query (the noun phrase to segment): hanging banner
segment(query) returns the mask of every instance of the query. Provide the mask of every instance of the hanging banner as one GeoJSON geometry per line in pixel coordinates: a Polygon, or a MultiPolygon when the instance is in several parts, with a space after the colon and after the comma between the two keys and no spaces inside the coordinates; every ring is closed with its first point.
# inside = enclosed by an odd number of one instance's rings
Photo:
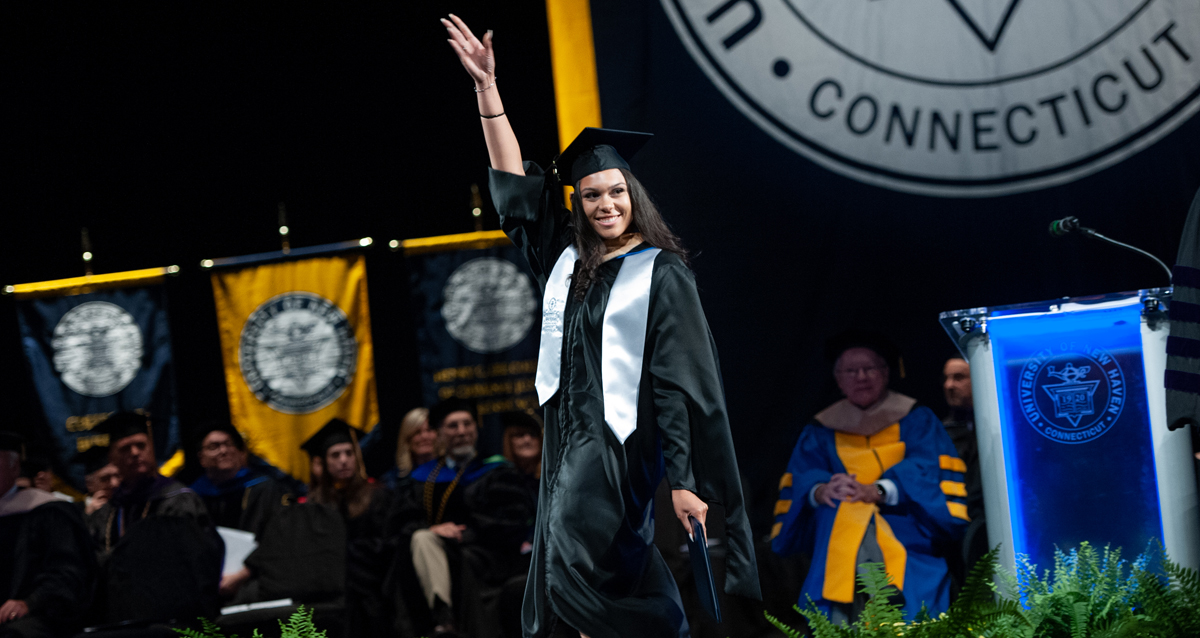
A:
{"type": "Polygon", "coordinates": [[[94,445],[108,446],[108,435],[94,434],[90,430],[115,411],[139,411],[151,415],[155,450],[158,462],[178,466],[179,437],[172,351],[163,278],[179,270],[176,266],[115,273],[13,286],[23,348],[47,424],[57,444],[56,453],[68,480],[77,487],[83,487],[84,469],[73,457],[94,445]]]}
{"type": "Polygon", "coordinates": [[[427,405],[453,396],[476,402],[481,417],[491,414],[538,407],[534,386],[540,330],[540,299],[520,252],[500,230],[409,240],[403,243],[409,269],[424,399],[427,405]]]}
{"type": "Polygon", "coordinates": [[[308,479],[309,459],[299,446],[331,419],[336,417],[369,432],[379,419],[368,305],[365,257],[360,254],[341,254],[213,271],[212,278],[232,422],[246,437],[249,446],[256,455],[300,480],[308,479]]]}

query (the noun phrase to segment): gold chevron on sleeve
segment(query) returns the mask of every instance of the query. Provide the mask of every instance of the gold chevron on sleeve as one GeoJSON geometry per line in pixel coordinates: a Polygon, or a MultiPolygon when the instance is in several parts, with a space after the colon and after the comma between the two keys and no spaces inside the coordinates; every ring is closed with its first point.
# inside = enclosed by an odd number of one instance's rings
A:
{"type": "Polygon", "coordinates": [[[941,469],[945,470],[956,471],[964,474],[967,470],[967,467],[964,461],[956,457],[948,455],[939,455],[939,464],[941,469]]]}

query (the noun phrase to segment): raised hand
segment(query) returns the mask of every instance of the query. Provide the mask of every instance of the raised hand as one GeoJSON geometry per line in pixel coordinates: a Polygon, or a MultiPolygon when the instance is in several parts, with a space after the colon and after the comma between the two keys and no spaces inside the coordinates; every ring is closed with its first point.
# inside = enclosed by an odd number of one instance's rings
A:
{"type": "Polygon", "coordinates": [[[495,63],[492,45],[492,34],[490,30],[485,34],[482,41],[476,37],[464,22],[451,13],[449,19],[440,19],[450,35],[448,42],[457,54],[463,66],[475,82],[477,89],[484,90],[495,81],[495,63]]]}

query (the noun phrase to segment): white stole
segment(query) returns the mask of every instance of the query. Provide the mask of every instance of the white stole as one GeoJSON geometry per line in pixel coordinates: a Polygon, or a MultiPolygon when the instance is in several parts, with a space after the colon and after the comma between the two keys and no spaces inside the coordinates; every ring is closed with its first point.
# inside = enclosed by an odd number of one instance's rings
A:
{"type": "MultiPolygon", "coordinates": [[[[601,377],[603,389],[605,421],[622,444],[636,428],[638,401],[648,322],[648,310],[654,263],[661,249],[652,248],[621,257],[624,261],[609,294],[602,327],[601,377]]],[[[545,404],[560,386],[563,339],[563,312],[570,289],[569,279],[579,255],[572,245],[566,249],[553,268],[547,283],[543,301],[543,324],[535,386],[541,404],[545,404]]]]}

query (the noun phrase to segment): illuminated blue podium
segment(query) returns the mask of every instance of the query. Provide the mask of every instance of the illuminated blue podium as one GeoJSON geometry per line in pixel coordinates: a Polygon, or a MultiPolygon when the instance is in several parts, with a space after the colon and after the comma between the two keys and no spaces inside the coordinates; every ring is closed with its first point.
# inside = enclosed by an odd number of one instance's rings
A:
{"type": "Polygon", "coordinates": [[[1001,564],[1012,570],[1016,554],[1025,554],[1042,569],[1052,568],[1055,546],[1067,549],[1087,540],[1100,549],[1105,545],[1120,546],[1126,559],[1143,552],[1151,538],[1161,539],[1171,559],[1193,569],[1200,563],[1200,518],[1189,429],[1167,431],[1163,382],[1169,324],[1166,315],[1171,290],[1167,288],[1039,303],[979,308],[942,313],[939,320],[971,365],[975,419],[989,542],[1002,544],[1001,564]]]}

